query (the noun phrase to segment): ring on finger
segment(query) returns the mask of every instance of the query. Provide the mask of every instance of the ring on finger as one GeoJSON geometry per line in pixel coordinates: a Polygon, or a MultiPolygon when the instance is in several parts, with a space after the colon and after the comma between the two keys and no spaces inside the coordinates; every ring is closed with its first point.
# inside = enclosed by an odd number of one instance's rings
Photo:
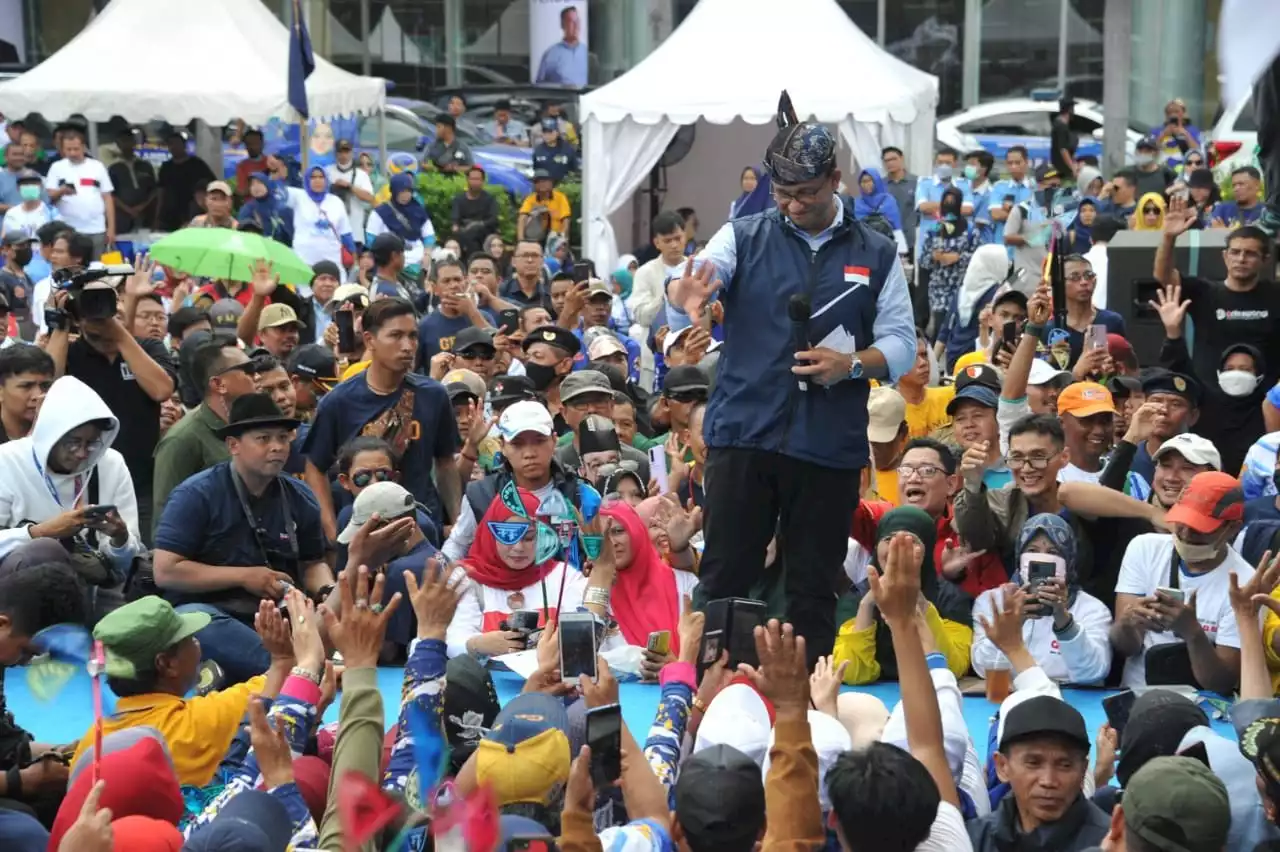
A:
{"type": "Polygon", "coordinates": [[[384,610],[384,605],[381,603],[376,603],[371,606],[371,612],[376,615],[381,614],[384,610]]]}
{"type": "Polygon", "coordinates": [[[367,609],[369,606],[367,599],[363,598],[357,598],[355,602],[355,607],[358,609],[367,609]]]}

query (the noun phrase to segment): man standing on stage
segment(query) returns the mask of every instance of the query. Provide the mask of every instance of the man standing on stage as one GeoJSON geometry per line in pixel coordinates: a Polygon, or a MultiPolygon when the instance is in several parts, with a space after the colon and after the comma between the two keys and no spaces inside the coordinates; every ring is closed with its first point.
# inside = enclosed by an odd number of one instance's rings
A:
{"type": "Polygon", "coordinates": [[[705,413],[706,469],[705,552],[700,573],[700,600],[747,596],[764,569],[765,550],[776,529],[784,571],[789,619],[806,638],[810,664],[834,645],[837,578],[841,576],[852,512],[858,501],[860,470],[868,462],[867,405],[870,378],[891,384],[913,366],[916,346],[909,292],[894,242],[859,224],[836,195],[840,180],[832,133],[820,124],[798,121],[785,93],[780,104],[779,130],[764,156],[777,208],[726,223],[668,287],[670,332],[689,324],[717,293],[723,304],[725,337],[714,390],[705,413]],[[795,324],[805,345],[795,345],[790,314],[809,318],[795,324]]]}

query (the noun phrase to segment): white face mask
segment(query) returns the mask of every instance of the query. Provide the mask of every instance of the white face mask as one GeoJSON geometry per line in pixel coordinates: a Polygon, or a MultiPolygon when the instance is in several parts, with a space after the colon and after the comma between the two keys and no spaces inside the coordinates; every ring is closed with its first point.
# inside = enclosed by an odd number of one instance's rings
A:
{"type": "Polygon", "coordinates": [[[1146,166],[1151,164],[1156,160],[1155,156],[1148,154],[1135,154],[1135,164],[1139,166],[1146,166]]]}
{"type": "Polygon", "coordinates": [[[952,177],[953,171],[953,167],[948,164],[939,164],[935,166],[935,177],[940,180],[948,180],[952,177]]]}
{"type": "Polygon", "coordinates": [[[1213,560],[1218,556],[1220,549],[1219,544],[1196,544],[1185,542],[1174,534],[1173,539],[1173,546],[1183,561],[1189,564],[1201,563],[1213,560]]]}
{"type": "Polygon", "coordinates": [[[1242,370],[1218,371],[1218,378],[1221,389],[1228,395],[1234,397],[1244,397],[1254,392],[1261,379],[1252,373],[1242,370]]]}

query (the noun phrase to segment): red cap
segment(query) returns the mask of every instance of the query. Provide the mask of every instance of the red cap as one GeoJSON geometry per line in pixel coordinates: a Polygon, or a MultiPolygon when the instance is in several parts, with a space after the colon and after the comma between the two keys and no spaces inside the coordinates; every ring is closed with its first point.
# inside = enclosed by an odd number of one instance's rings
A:
{"type": "Polygon", "coordinates": [[[1133,354],[1132,346],[1126,338],[1118,334],[1112,333],[1107,334],[1107,343],[1108,353],[1114,358],[1118,358],[1133,354]]]}
{"type": "Polygon", "coordinates": [[[1211,533],[1216,531],[1226,522],[1242,520],[1244,503],[1243,493],[1237,479],[1226,473],[1211,471],[1195,475],[1175,505],[1166,515],[1166,523],[1182,523],[1199,533],[1211,533]]]}

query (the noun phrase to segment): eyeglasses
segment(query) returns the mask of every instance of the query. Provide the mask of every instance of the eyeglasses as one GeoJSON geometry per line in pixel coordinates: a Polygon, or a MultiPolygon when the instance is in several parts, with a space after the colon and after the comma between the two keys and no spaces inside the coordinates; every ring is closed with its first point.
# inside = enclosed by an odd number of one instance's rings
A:
{"type": "Polygon", "coordinates": [[[1083,281],[1095,281],[1097,278],[1097,274],[1091,271],[1089,272],[1078,272],[1067,275],[1065,280],[1069,282],[1076,283],[1083,281]]]}
{"type": "Polygon", "coordinates": [[[394,471],[390,469],[380,468],[379,469],[355,471],[351,475],[351,480],[354,485],[359,488],[366,488],[372,481],[383,482],[391,481],[394,475],[394,471]]]}
{"type": "Polygon", "coordinates": [[[65,438],[57,443],[65,450],[74,453],[78,453],[82,452],[93,453],[101,450],[105,443],[100,439],[95,439],[87,441],[76,438],[65,438]]]}
{"type": "Polygon", "coordinates": [[[786,204],[794,201],[804,204],[810,204],[818,200],[823,187],[800,188],[793,190],[785,190],[775,184],[772,188],[772,195],[779,204],[786,204]]]}
{"type": "Polygon", "coordinates": [[[923,479],[930,479],[944,471],[944,469],[938,466],[925,464],[926,465],[901,465],[898,471],[901,478],[905,480],[917,475],[923,479]]]}
{"type": "Polygon", "coordinates": [[[1046,454],[1034,454],[1029,456],[1015,455],[1009,455],[1006,460],[1007,466],[1012,470],[1016,470],[1025,467],[1029,467],[1033,470],[1044,470],[1047,466],[1059,453],[1046,454]]]}

